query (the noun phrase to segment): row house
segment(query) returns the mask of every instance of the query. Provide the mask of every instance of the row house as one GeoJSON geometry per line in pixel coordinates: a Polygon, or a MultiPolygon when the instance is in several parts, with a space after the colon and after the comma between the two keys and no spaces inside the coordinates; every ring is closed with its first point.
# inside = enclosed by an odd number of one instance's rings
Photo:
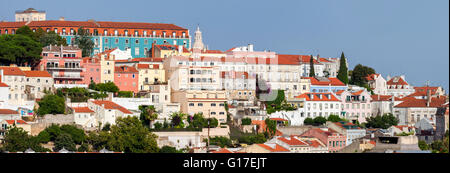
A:
{"type": "Polygon", "coordinates": [[[115,67],[114,74],[114,83],[116,84],[120,91],[132,91],[133,93],[137,93],[139,88],[138,84],[139,82],[139,71],[135,69],[137,68],[126,66],[122,66],[118,67],[115,67]]]}
{"type": "Polygon", "coordinates": [[[329,153],[334,153],[346,147],[346,140],[347,140],[346,136],[328,128],[322,128],[324,129],[318,128],[311,128],[299,136],[301,137],[305,137],[316,138],[326,145],[329,153]]]}
{"type": "Polygon", "coordinates": [[[26,77],[24,72],[18,67],[0,67],[1,74],[1,79],[0,81],[9,87],[8,101],[9,105],[22,105],[26,102],[27,97],[25,93],[26,85],[26,77]]]}
{"type": "Polygon", "coordinates": [[[83,27],[89,35],[94,43],[94,47],[92,55],[94,55],[107,50],[117,48],[121,50],[131,50],[131,54],[133,58],[142,57],[149,57],[153,44],[160,45],[169,44],[182,46],[186,48],[190,48],[190,41],[189,30],[172,24],[154,23],[121,22],[116,22],[96,21],[92,20],[86,21],[70,21],[60,20],[58,21],[42,21],[20,22],[0,22],[0,34],[13,34],[19,28],[25,25],[29,27],[35,32],[40,28],[47,32],[53,31],[67,40],[67,44],[70,45],[74,43],[77,31],[81,27],[83,27]]]}
{"type": "Polygon", "coordinates": [[[371,95],[371,115],[374,116],[380,115],[381,116],[385,114],[392,113],[392,115],[394,111],[393,110],[396,105],[402,102],[402,99],[394,96],[388,95],[371,95]]]}
{"type": "Polygon", "coordinates": [[[45,93],[45,91],[53,91],[54,80],[52,76],[46,71],[22,71],[25,73],[26,81],[25,94],[27,94],[27,100],[31,100],[40,99],[44,97],[45,93]]]}
{"type": "Polygon", "coordinates": [[[317,118],[315,117],[321,116],[327,118],[331,115],[341,115],[341,105],[342,103],[340,99],[333,93],[306,93],[295,97],[295,99],[303,99],[303,103],[299,103],[295,104],[292,101],[288,100],[288,103],[297,108],[297,111],[300,112],[301,116],[302,117],[317,118]]]}
{"type": "Polygon", "coordinates": [[[60,85],[64,87],[74,86],[78,84],[84,84],[83,68],[81,64],[82,62],[82,50],[76,46],[60,46],[50,45],[43,48],[42,55],[41,53],[42,58],[39,64],[39,71],[48,71],[51,75],[57,88],[60,85]]]}
{"type": "Polygon", "coordinates": [[[345,122],[341,121],[342,122],[327,122],[326,125],[328,128],[333,130],[340,134],[345,135],[346,137],[346,146],[350,145],[351,144],[356,140],[365,136],[366,136],[366,130],[361,128],[354,124],[349,122],[345,122]]]}
{"type": "Polygon", "coordinates": [[[228,99],[225,91],[211,90],[182,90],[184,91],[178,90],[180,91],[172,91],[172,102],[179,103],[181,112],[191,115],[198,113],[202,113],[205,118],[212,117],[210,118],[215,118],[221,123],[226,123],[227,117],[225,107],[225,103],[228,99]]]}
{"type": "Polygon", "coordinates": [[[358,121],[358,122],[362,123],[366,122],[366,118],[370,117],[372,115],[371,102],[371,96],[369,92],[365,89],[357,91],[346,90],[342,90],[337,92],[336,95],[339,96],[342,103],[342,113],[341,111],[342,116],[354,122],[358,121]]]}
{"type": "Polygon", "coordinates": [[[414,88],[406,82],[405,77],[404,75],[400,76],[396,76],[391,78],[389,75],[387,78],[387,95],[391,95],[402,98],[403,97],[407,96],[415,92],[414,88]]]}
{"type": "Polygon", "coordinates": [[[372,74],[366,77],[367,82],[368,80],[368,85],[371,90],[372,90],[374,94],[379,95],[387,95],[387,81],[383,78],[381,74],[372,74]]]}

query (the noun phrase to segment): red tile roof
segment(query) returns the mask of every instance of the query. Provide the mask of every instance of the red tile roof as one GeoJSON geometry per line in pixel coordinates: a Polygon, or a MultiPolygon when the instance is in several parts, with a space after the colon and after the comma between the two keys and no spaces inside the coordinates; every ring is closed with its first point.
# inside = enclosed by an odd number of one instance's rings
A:
{"type": "Polygon", "coordinates": [[[337,78],[328,78],[329,81],[319,81],[317,78],[313,77],[303,77],[303,79],[310,79],[311,83],[311,85],[316,85],[329,86],[331,83],[331,86],[344,86],[346,85],[337,78]]]}
{"type": "Polygon", "coordinates": [[[51,77],[53,76],[46,71],[22,71],[24,72],[26,77],[51,77]]]}
{"type": "Polygon", "coordinates": [[[402,80],[404,79],[398,76],[396,77],[394,77],[388,81],[387,80],[387,85],[410,85],[404,80],[402,80]]]}
{"type": "Polygon", "coordinates": [[[334,94],[340,95],[346,90],[339,90],[334,94]]]}
{"type": "MultiPolygon", "coordinates": [[[[396,107],[400,108],[415,107],[427,107],[427,99],[420,99],[410,98],[403,101],[403,102],[395,106],[396,107]]],[[[443,107],[446,102],[446,97],[442,96],[438,97],[435,97],[431,98],[431,101],[429,107],[443,107]]]]}
{"type": "Polygon", "coordinates": [[[0,109],[0,114],[8,114],[6,115],[13,114],[19,114],[17,111],[8,109],[0,109]]]}
{"type": "Polygon", "coordinates": [[[98,100],[94,101],[93,102],[93,103],[100,106],[104,105],[104,108],[107,109],[115,109],[120,111],[126,114],[132,114],[132,112],[131,112],[127,109],[111,101],[107,101],[98,100]]]}
{"type": "Polygon", "coordinates": [[[7,84],[0,82],[0,87],[9,87],[7,84]]]}
{"type": "MultiPolygon", "coordinates": [[[[155,48],[162,50],[173,50],[178,51],[178,45],[170,45],[167,44],[163,45],[155,45],[155,48]]],[[[183,46],[182,45],[183,49],[183,53],[189,53],[189,50],[187,49],[183,46]]]]}
{"type": "Polygon", "coordinates": [[[5,75],[20,76],[25,76],[25,74],[20,68],[16,67],[0,67],[0,69],[4,70],[3,71],[4,76],[5,75]]]}
{"type": "MultiPolygon", "coordinates": [[[[389,95],[371,95],[372,101],[391,101],[391,100],[393,96],[389,95]]],[[[395,100],[397,100],[396,97],[395,100]]]]}
{"type": "Polygon", "coordinates": [[[115,73],[138,73],[138,69],[137,71],[136,68],[129,66],[118,66],[120,67],[115,67],[115,73]]]}
{"type": "Polygon", "coordinates": [[[308,144],[304,142],[299,140],[292,137],[289,138],[291,139],[283,138],[285,137],[281,137],[277,139],[289,145],[294,146],[308,146],[308,144]]]}
{"type": "Polygon", "coordinates": [[[13,124],[28,124],[23,120],[5,120],[8,124],[12,125],[13,124]]]}
{"type": "Polygon", "coordinates": [[[322,62],[333,62],[331,61],[326,58],[319,58],[319,61],[322,62]]]}
{"type": "Polygon", "coordinates": [[[364,91],[365,90],[362,90],[352,93],[352,95],[361,95],[364,91]]]}
{"type": "MultiPolygon", "coordinates": [[[[106,28],[129,29],[141,29],[162,30],[187,30],[187,29],[177,26],[173,24],[153,23],[148,23],[128,22],[124,22],[94,21],[63,21],[49,20],[47,21],[34,21],[30,22],[27,26],[32,27],[70,27],[101,28],[106,28]]],[[[0,22],[0,27],[13,27],[17,28],[22,26],[26,24],[25,22],[0,22]]]]}
{"type": "Polygon", "coordinates": [[[376,80],[374,79],[380,75],[381,74],[371,74],[369,75],[365,78],[369,81],[371,81],[376,80]]]}
{"type": "Polygon", "coordinates": [[[288,121],[288,120],[280,118],[270,118],[270,120],[279,121],[288,121]]]}
{"type": "Polygon", "coordinates": [[[87,107],[72,107],[72,109],[73,109],[75,113],[93,113],[95,112],[87,107]]]}
{"type": "Polygon", "coordinates": [[[296,98],[305,98],[307,102],[308,101],[341,101],[331,93],[305,93],[295,97],[296,98]],[[330,99],[327,97],[329,94],[330,98],[330,99]],[[320,95],[323,98],[321,99],[320,100],[320,95]],[[312,95],[314,95],[312,99],[311,100],[312,95]]]}
{"type": "Polygon", "coordinates": [[[219,50],[205,50],[207,51],[202,51],[203,53],[214,54],[221,54],[225,53],[219,50]]]}
{"type": "Polygon", "coordinates": [[[265,144],[255,144],[265,149],[270,151],[271,152],[287,152],[291,151],[287,149],[277,144],[276,143],[273,149],[272,147],[265,144]]]}

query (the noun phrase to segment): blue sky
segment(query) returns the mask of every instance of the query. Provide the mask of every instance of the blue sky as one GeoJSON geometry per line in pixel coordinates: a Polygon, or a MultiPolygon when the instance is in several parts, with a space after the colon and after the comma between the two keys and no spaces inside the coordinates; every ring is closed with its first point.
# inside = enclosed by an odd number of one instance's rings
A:
{"type": "Polygon", "coordinates": [[[195,27],[199,24],[203,33],[204,42],[212,49],[227,50],[235,46],[254,44],[256,50],[269,50],[285,54],[319,54],[323,57],[339,57],[343,50],[349,61],[350,70],[358,63],[372,67],[384,76],[406,75],[406,80],[413,85],[420,86],[424,85],[426,81],[430,79],[430,84],[442,86],[449,91],[449,0],[434,0],[430,1],[418,0],[312,0],[308,1],[300,0],[243,0],[173,0],[169,1],[135,0],[118,1],[112,0],[83,0],[71,1],[49,0],[15,0],[0,3],[0,20],[14,21],[14,10],[23,10],[30,7],[47,11],[47,20],[56,20],[62,16],[69,20],[79,20],[84,21],[90,19],[101,21],[127,21],[140,22],[171,23],[190,29],[192,35],[195,27]]]}

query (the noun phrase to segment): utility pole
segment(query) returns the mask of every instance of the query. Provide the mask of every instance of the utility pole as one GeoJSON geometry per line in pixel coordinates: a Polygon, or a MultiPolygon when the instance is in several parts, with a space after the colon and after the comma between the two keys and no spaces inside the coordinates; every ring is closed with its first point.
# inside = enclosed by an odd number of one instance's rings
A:
{"type": "Polygon", "coordinates": [[[208,134],[207,149],[207,153],[211,152],[209,151],[210,139],[210,117],[211,113],[209,108],[208,111],[208,134]]]}

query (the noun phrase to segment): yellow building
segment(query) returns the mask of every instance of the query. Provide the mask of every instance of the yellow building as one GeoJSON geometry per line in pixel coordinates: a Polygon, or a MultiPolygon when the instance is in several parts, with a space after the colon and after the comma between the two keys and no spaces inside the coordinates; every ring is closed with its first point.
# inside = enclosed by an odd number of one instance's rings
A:
{"type": "Polygon", "coordinates": [[[165,70],[164,70],[162,65],[158,64],[136,64],[136,68],[139,72],[138,82],[138,86],[140,91],[145,90],[145,91],[150,90],[150,86],[156,84],[164,83],[166,82],[165,77],[165,70]]]}
{"type": "Polygon", "coordinates": [[[172,102],[180,103],[180,110],[184,113],[191,115],[198,113],[203,113],[204,118],[212,117],[210,118],[215,118],[221,123],[226,123],[227,117],[225,109],[224,104],[227,100],[225,91],[209,90],[188,90],[186,91],[172,91],[172,102]]]}
{"type": "Polygon", "coordinates": [[[101,72],[100,77],[100,83],[114,82],[115,61],[115,55],[111,55],[110,53],[116,49],[112,49],[114,50],[108,50],[102,53],[98,54],[98,55],[100,59],[100,68],[101,72]]]}
{"type": "Polygon", "coordinates": [[[184,46],[168,45],[153,45],[153,49],[152,56],[154,58],[166,58],[172,56],[189,56],[191,55],[190,51],[185,48],[184,46]]]}

